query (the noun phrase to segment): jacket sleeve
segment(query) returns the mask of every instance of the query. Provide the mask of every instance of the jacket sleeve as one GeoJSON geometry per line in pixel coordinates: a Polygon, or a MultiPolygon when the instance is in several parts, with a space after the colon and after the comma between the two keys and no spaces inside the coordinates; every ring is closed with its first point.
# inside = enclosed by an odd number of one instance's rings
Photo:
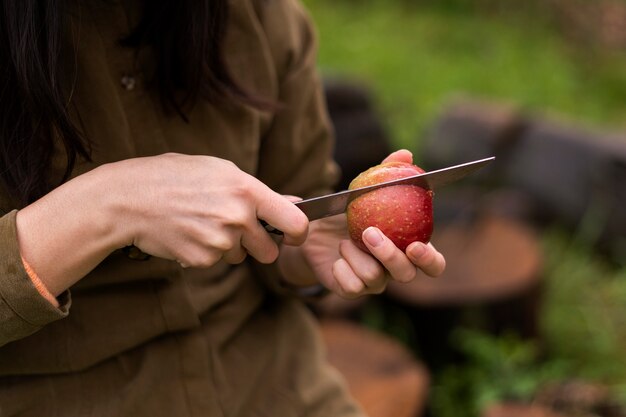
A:
{"type": "Polygon", "coordinates": [[[24,268],[19,251],[15,222],[17,210],[13,210],[0,218],[0,347],[10,342],[30,335],[49,323],[67,316],[71,302],[69,292],[62,294],[59,298],[60,307],[56,308],[40,294],[33,284],[24,268]]]}
{"type": "MultiPolygon", "coordinates": [[[[303,7],[295,0],[277,0],[268,3],[261,17],[274,58],[278,81],[278,110],[267,133],[263,139],[260,151],[258,178],[277,192],[307,198],[331,192],[338,178],[339,170],[333,158],[334,139],[332,127],[327,111],[323,89],[316,65],[317,42],[313,24],[303,7]]],[[[282,293],[293,293],[281,285],[277,265],[263,265],[253,262],[258,274],[272,290],[282,293]]]]}
{"type": "Polygon", "coordinates": [[[316,52],[317,48],[316,35],[310,18],[301,5],[295,0],[276,0],[268,3],[267,10],[263,13],[262,21],[274,59],[278,81],[278,109],[275,114],[270,127],[262,140],[259,158],[258,178],[279,193],[294,195],[306,198],[330,191],[338,178],[338,170],[333,158],[334,139],[331,124],[328,115],[321,81],[316,68],[316,52]]]}

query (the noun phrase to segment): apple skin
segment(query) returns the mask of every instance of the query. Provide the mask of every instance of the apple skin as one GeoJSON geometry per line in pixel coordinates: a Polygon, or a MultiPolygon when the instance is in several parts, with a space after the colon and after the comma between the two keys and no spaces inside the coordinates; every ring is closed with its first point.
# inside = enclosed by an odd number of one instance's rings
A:
{"type": "MultiPolygon", "coordinates": [[[[348,229],[351,240],[361,249],[369,253],[368,249],[362,239],[363,231],[371,226],[377,227],[400,249],[404,252],[410,243],[417,241],[425,243],[429,242],[433,229],[433,211],[432,206],[433,192],[414,185],[399,185],[381,188],[367,193],[354,199],[347,207],[347,217],[348,229]]],[[[373,167],[359,174],[349,185],[349,190],[418,174],[425,172],[419,166],[404,162],[387,162],[373,167]]]]}

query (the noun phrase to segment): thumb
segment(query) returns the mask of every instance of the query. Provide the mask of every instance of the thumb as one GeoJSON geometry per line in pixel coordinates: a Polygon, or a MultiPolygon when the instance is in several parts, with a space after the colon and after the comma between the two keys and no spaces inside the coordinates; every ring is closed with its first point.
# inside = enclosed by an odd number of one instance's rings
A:
{"type": "Polygon", "coordinates": [[[383,160],[383,163],[390,162],[398,162],[413,163],[413,157],[412,153],[408,150],[404,149],[400,149],[392,153],[383,160]]]}

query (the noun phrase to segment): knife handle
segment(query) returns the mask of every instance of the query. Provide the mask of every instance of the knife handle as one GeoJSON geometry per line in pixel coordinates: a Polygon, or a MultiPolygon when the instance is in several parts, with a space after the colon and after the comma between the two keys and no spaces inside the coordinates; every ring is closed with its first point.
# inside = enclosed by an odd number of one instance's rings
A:
{"type": "Polygon", "coordinates": [[[265,221],[263,220],[259,220],[260,223],[265,229],[268,233],[279,235],[281,236],[285,234],[280,230],[272,226],[265,221]]]}

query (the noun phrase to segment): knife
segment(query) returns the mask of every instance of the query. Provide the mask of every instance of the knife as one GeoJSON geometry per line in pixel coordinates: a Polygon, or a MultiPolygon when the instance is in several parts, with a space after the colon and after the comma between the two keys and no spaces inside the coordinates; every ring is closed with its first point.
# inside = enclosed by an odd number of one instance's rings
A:
{"type": "MultiPolygon", "coordinates": [[[[293,203],[304,212],[310,221],[319,219],[343,213],[351,201],[360,196],[371,191],[385,187],[397,185],[416,185],[428,190],[432,190],[460,179],[474,172],[495,160],[495,156],[473,161],[403,178],[355,189],[343,191],[300,201],[293,203]]],[[[268,232],[276,234],[282,234],[282,232],[261,220],[261,224],[265,227],[268,232]]]]}

